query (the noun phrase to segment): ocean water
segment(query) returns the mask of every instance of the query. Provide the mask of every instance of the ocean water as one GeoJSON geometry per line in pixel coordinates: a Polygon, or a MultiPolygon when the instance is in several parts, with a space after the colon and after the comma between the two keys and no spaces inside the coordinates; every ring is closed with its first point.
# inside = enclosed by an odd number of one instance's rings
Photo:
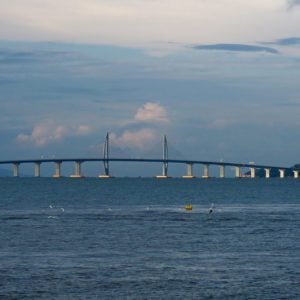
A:
{"type": "Polygon", "coordinates": [[[150,178],[79,179],[23,178],[0,178],[0,299],[300,299],[300,180],[290,179],[208,179],[176,179],[158,180],[150,178]],[[193,210],[189,212],[184,209],[185,204],[193,204],[193,210]],[[213,213],[208,213],[213,202],[213,213]]]}

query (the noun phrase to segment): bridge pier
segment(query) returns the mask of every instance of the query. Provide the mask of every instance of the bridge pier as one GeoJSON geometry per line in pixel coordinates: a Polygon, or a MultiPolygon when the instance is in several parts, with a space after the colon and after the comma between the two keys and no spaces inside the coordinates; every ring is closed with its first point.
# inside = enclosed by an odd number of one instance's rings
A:
{"type": "Polygon", "coordinates": [[[60,178],[61,176],[61,166],[62,162],[58,161],[56,162],[55,163],[55,172],[53,176],[55,178],[60,178]]]}
{"type": "Polygon", "coordinates": [[[35,162],[34,165],[34,173],[35,177],[40,177],[40,167],[41,163],[39,162],[35,162]]]}
{"type": "Polygon", "coordinates": [[[219,171],[219,177],[221,178],[225,178],[225,166],[224,165],[220,165],[219,168],[220,168],[219,171]]]}
{"type": "Polygon", "coordinates": [[[250,176],[251,178],[255,178],[256,176],[256,169],[253,167],[251,167],[250,170],[250,176]]]}
{"type": "Polygon", "coordinates": [[[209,164],[204,164],[203,174],[202,178],[209,178],[209,164]]]}
{"type": "Polygon", "coordinates": [[[74,174],[69,177],[76,178],[80,178],[82,177],[81,172],[81,163],[80,161],[76,161],[75,164],[75,174],[74,174]]]}
{"type": "Polygon", "coordinates": [[[236,166],[235,169],[235,176],[236,178],[240,178],[241,176],[241,167],[240,166],[236,166]]]}
{"type": "Polygon", "coordinates": [[[279,169],[280,178],[284,178],[285,176],[285,170],[283,169],[279,169]]]}
{"type": "Polygon", "coordinates": [[[265,170],[265,178],[270,178],[270,170],[272,169],[268,168],[263,169],[265,170]]]}
{"type": "Polygon", "coordinates": [[[195,178],[194,174],[193,176],[193,171],[192,167],[193,169],[193,164],[189,163],[187,163],[186,166],[186,174],[183,176],[181,177],[186,178],[195,178]]]}
{"type": "Polygon", "coordinates": [[[108,175],[110,174],[107,175],[103,174],[105,175],[100,175],[97,177],[101,178],[105,178],[103,179],[108,178],[112,178],[113,176],[108,175]]]}
{"type": "Polygon", "coordinates": [[[19,165],[21,164],[17,163],[13,163],[13,177],[19,177],[19,165]]]}
{"type": "Polygon", "coordinates": [[[295,179],[299,178],[299,171],[297,170],[293,170],[294,177],[295,179]]]}

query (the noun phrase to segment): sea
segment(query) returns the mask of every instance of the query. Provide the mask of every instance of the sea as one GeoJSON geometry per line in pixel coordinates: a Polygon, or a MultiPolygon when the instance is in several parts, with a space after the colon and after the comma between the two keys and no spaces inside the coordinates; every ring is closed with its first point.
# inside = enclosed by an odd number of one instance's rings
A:
{"type": "Polygon", "coordinates": [[[112,178],[108,179],[90,178],[73,179],[69,178],[0,178],[0,299],[273,299],[300,299],[300,180],[291,178],[279,179],[237,179],[233,178],[219,179],[198,179],[112,178]],[[194,208],[189,211],[184,208],[189,204],[194,208]]]}

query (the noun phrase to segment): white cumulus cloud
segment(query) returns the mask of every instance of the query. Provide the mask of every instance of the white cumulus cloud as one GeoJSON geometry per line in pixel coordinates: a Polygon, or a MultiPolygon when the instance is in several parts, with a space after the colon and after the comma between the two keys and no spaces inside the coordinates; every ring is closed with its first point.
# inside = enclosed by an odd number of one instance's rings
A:
{"type": "Polygon", "coordinates": [[[134,117],[135,120],[140,122],[157,123],[165,123],[169,121],[166,110],[164,107],[157,103],[151,102],[149,102],[145,104],[144,103],[143,107],[139,108],[137,112],[134,117]]]}
{"type": "Polygon", "coordinates": [[[123,134],[121,136],[117,136],[115,133],[111,133],[110,136],[110,142],[111,144],[121,148],[131,148],[131,149],[135,148],[144,149],[152,143],[157,139],[157,134],[154,129],[146,128],[141,128],[143,129],[129,131],[131,130],[125,130],[123,134]]]}
{"type": "Polygon", "coordinates": [[[33,144],[34,146],[41,147],[45,146],[51,143],[57,142],[69,136],[86,135],[88,134],[93,130],[87,125],[72,126],[57,124],[54,120],[49,120],[35,125],[30,134],[21,133],[16,137],[16,141],[20,143],[33,144]]]}
{"type": "Polygon", "coordinates": [[[76,132],[78,136],[79,135],[87,135],[91,133],[92,132],[92,128],[88,125],[79,125],[76,132]]]}

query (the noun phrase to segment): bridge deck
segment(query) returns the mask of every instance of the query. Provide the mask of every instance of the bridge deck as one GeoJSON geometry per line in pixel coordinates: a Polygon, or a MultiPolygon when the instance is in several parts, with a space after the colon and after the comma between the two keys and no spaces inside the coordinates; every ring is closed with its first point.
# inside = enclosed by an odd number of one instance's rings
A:
{"type": "Polygon", "coordinates": [[[12,164],[35,163],[41,163],[58,162],[62,163],[63,162],[102,162],[106,161],[111,162],[135,162],[158,163],[170,163],[189,164],[193,164],[212,165],[221,166],[244,167],[260,169],[264,168],[269,169],[274,169],[272,168],[287,170],[300,170],[300,168],[287,167],[279,166],[263,165],[244,163],[222,162],[211,161],[189,160],[164,159],[160,159],[152,158],[154,159],[138,158],[107,158],[109,159],[101,158],[52,158],[50,159],[35,159],[13,160],[8,160],[0,161],[0,164],[12,164]]]}

